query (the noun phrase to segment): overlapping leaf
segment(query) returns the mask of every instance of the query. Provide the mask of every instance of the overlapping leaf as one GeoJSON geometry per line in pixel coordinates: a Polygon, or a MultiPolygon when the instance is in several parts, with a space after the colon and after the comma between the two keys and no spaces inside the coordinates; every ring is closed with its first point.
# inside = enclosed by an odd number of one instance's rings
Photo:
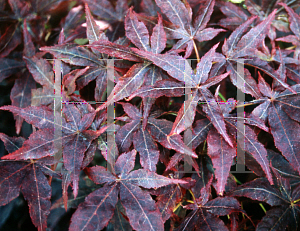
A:
{"type": "MultiPolygon", "coordinates": [[[[1,161],[0,164],[1,168],[0,177],[0,189],[1,193],[0,200],[0,205],[2,206],[8,203],[17,197],[21,191],[30,208],[30,216],[34,225],[41,231],[46,229],[47,225],[47,217],[50,213],[51,201],[50,203],[51,193],[51,188],[44,174],[57,177],[58,175],[46,166],[47,162],[41,159],[37,162],[29,161],[1,161]]],[[[4,142],[6,149],[10,152],[17,151],[22,145],[25,140],[21,137],[9,137],[1,133],[0,138],[4,142]]]]}
{"type": "Polygon", "coordinates": [[[200,7],[196,15],[195,14],[192,21],[192,10],[187,2],[184,3],[178,0],[170,0],[164,1],[160,0],[156,0],[157,5],[159,6],[161,10],[175,26],[175,29],[171,28],[167,29],[171,34],[172,38],[179,39],[179,41],[173,46],[173,50],[174,49],[186,48],[185,58],[188,58],[191,54],[194,48],[196,39],[199,42],[210,40],[214,38],[218,34],[224,30],[222,29],[206,28],[209,20],[212,13],[215,2],[214,0],[204,1],[200,1],[200,7]]]}
{"type": "Polygon", "coordinates": [[[196,228],[200,228],[202,230],[220,230],[224,231],[228,230],[224,223],[218,216],[228,215],[234,212],[238,212],[242,211],[239,203],[235,198],[231,197],[218,197],[212,200],[208,199],[210,192],[211,180],[207,185],[203,185],[201,189],[201,196],[195,199],[194,204],[190,204],[184,207],[193,210],[184,220],[181,224],[176,230],[192,230],[196,228]]]}
{"type": "Polygon", "coordinates": [[[290,184],[289,179],[280,176],[279,172],[273,168],[273,171],[276,178],[276,182],[275,186],[270,186],[265,178],[259,178],[255,180],[245,184],[233,191],[232,195],[237,196],[241,196],[250,198],[256,200],[263,201],[273,206],[266,214],[263,218],[258,224],[256,230],[282,230],[288,226],[293,229],[297,231],[298,225],[299,211],[297,203],[299,202],[299,186],[295,187],[292,191],[290,184]]]}
{"type": "Polygon", "coordinates": [[[85,152],[92,141],[100,135],[103,131],[97,131],[87,130],[92,123],[95,114],[91,113],[81,116],[80,112],[74,105],[69,105],[64,108],[65,119],[63,117],[61,121],[55,121],[54,113],[46,107],[28,107],[23,109],[11,106],[7,106],[0,108],[3,110],[9,110],[25,119],[28,122],[40,129],[34,133],[32,133],[29,139],[25,141],[23,147],[4,157],[4,159],[24,160],[29,159],[38,159],[47,156],[54,155],[58,150],[56,146],[60,144],[64,147],[63,149],[64,163],[67,170],[71,172],[71,177],[73,184],[75,198],[78,190],[79,171],[80,171],[85,152]],[[61,129],[62,133],[61,136],[56,137],[55,129],[61,129]]]}
{"type": "Polygon", "coordinates": [[[163,225],[162,216],[149,193],[140,188],[139,186],[146,188],[157,188],[171,184],[181,183],[185,183],[185,181],[172,179],[161,176],[143,169],[132,171],[135,159],[136,151],[132,150],[133,151],[120,155],[116,163],[116,172],[120,172],[122,166],[122,171],[118,176],[113,174],[98,166],[90,168],[87,171],[90,178],[97,183],[102,183],[107,182],[103,187],[93,192],[86,198],[85,202],[80,205],[78,210],[73,215],[71,222],[70,230],[88,230],[92,228],[102,229],[107,225],[114,213],[114,209],[118,200],[118,194],[120,194],[120,202],[124,207],[131,226],[136,230],[163,230],[163,225]]]}

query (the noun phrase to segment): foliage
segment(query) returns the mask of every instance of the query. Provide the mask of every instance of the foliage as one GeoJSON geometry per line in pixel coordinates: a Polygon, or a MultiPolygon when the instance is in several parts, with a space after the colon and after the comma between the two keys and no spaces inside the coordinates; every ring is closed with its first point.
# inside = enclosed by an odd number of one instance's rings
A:
{"type": "Polygon", "coordinates": [[[29,209],[22,207],[29,214],[33,229],[44,230],[254,230],[299,230],[300,200],[300,31],[299,1],[290,0],[269,1],[265,0],[226,1],[208,0],[145,0],[141,1],[113,0],[83,0],[73,1],[61,0],[41,1],[0,0],[0,84],[8,89],[10,100],[4,95],[1,101],[1,118],[14,115],[14,124],[1,124],[0,138],[7,152],[1,149],[0,176],[0,215],[0,230],[25,230],[17,211],[21,204],[27,204],[29,209]],[[240,153],[244,153],[246,172],[237,172],[240,162],[240,153]],[[236,96],[244,92],[245,101],[236,96]]]}

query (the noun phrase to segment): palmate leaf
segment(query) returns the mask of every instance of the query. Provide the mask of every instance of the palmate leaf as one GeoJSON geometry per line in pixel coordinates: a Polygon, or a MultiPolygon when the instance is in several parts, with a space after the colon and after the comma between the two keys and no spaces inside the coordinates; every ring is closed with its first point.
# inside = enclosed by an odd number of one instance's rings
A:
{"type": "Polygon", "coordinates": [[[0,37],[0,58],[4,58],[5,57],[20,44],[21,44],[22,40],[21,38],[22,34],[19,27],[20,24],[19,23],[15,25],[12,25],[6,29],[5,33],[0,37]]]}
{"type": "Polygon", "coordinates": [[[150,195],[135,185],[128,183],[121,183],[120,190],[120,198],[121,202],[124,207],[129,220],[132,227],[137,230],[163,230],[163,222],[159,211],[155,204],[150,195]]]}
{"type": "Polygon", "coordinates": [[[23,58],[25,61],[28,69],[32,75],[35,81],[43,86],[44,86],[47,88],[53,89],[57,88],[54,84],[54,75],[51,67],[49,63],[44,59],[38,59],[38,58],[34,56],[30,58],[25,56],[23,58]]]}
{"type": "Polygon", "coordinates": [[[128,220],[126,219],[125,218],[123,214],[125,214],[125,210],[120,201],[119,200],[115,208],[114,214],[109,224],[106,229],[109,231],[117,230],[124,231],[131,231],[132,229],[128,220]]]}
{"type": "Polygon", "coordinates": [[[78,188],[79,174],[83,160],[85,151],[87,150],[93,140],[99,136],[103,131],[97,131],[87,130],[92,123],[95,115],[94,113],[85,114],[83,117],[77,108],[72,105],[64,106],[64,112],[65,118],[61,118],[60,124],[55,120],[53,111],[46,107],[28,107],[24,109],[11,106],[5,106],[0,109],[9,110],[25,119],[28,122],[40,129],[32,134],[22,147],[9,155],[2,157],[5,159],[10,159],[21,160],[42,158],[43,157],[53,155],[58,151],[56,147],[57,143],[61,143],[63,147],[64,164],[66,168],[71,174],[71,179],[73,183],[74,195],[76,199],[78,188]],[[62,131],[62,137],[56,137],[54,131],[55,127],[59,127],[62,131]]]}
{"type": "Polygon", "coordinates": [[[252,155],[259,164],[265,173],[270,183],[273,184],[273,181],[269,166],[269,162],[267,158],[267,151],[263,145],[258,141],[256,135],[252,129],[248,125],[244,125],[244,131],[240,131],[242,130],[237,126],[237,119],[225,118],[225,120],[231,134],[235,134],[239,133],[240,135],[244,137],[244,139],[242,140],[237,140],[238,144],[239,143],[240,147],[244,147],[245,151],[246,151],[252,155]]]}
{"type": "Polygon", "coordinates": [[[300,140],[297,134],[299,134],[300,130],[300,124],[290,119],[284,111],[280,106],[274,106],[269,108],[268,120],[271,128],[271,132],[274,138],[275,144],[279,150],[280,150],[290,163],[294,169],[300,172],[300,164],[299,162],[300,158],[300,154],[299,150],[300,146],[300,140]]]}
{"type": "Polygon", "coordinates": [[[177,49],[186,48],[185,58],[188,58],[191,54],[194,48],[195,40],[200,42],[210,40],[214,38],[218,34],[223,31],[223,29],[205,28],[206,27],[212,13],[215,2],[214,0],[206,1],[201,1],[201,6],[198,11],[193,20],[192,19],[192,10],[187,2],[184,3],[178,0],[170,0],[164,1],[160,0],[156,0],[157,5],[159,6],[161,10],[175,26],[175,29],[169,28],[165,29],[170,32],[172,38],[180,39],[173,47],[173,49],[177,49]]]}
{"type": "Polygon", "coordinates": [[[200,90],[202,95],[200,99],[205,102],[202,106],[203,111],[208,115],[208,118],[212,123],[217,130],[231,147],[233,147],[232,141],[230,139],[227,133],[226,128],[226,127],[221,110],[218,104],[208,89],[204,88],[200,90]]]}
{"type": "Polygon", "coordinates": [[[179,111],[170,133],[171,135],[174,134],[179,134],[186,129],[186,128],[191,126],[194,120],[194,119],[196,112],[196,108],[198,104],[199,98],[200,100],[200,95],[198,91],[196,91],[198,90],[194,91],[189,99],[185,101],[179,111]]]}
{"type": "Polygon", "coordinates": [[[142,115],[136,107],[128,103],[121,103],[123,107],[125,112],[130,116],[131,121],[120,128],[116,135],[116,142],[118,145],[120,152],[128,151],[133,141],[135,149],[139,152],[140,156],[140,160],[142,167],[151,171],[155,171],[159,156],[159,151],[157,145],[147,130],[143,130],[141,126],[142,120],[142,115]]]}
{"type": "MultiPolygon", "coordinates": [[[[160,54],[152,54],[149,52],[135,50],[137,53],[154,62],[154,64],[166,71],[174,78],[185,83],[189,83],[187,87],[196,88],[190,100],[183,104],[180,110],[170,133],[170,137],[175,134],[178,134],[190,126],[191,126],[194,119],[198,99],[206,103],[201,106],[215,127],[230,145],[233,146],[227,134],[222,113],[218,105],[213,98],[212,95],[207,88],[217,83],[227,77],[228,73],[214,78],[208,79],[208,74],[211,68],[214,54],[218,44],[217,44],[203,56],[197,66],[197,70],[196,75],[192,74],[192,70],[189,64],[186,64],[186,60],[176,56],[167,54],[162,55],[160,54]]],[[[152,95],[156,91],[157,96],[163,95],[168,93],[173,94],[176,89],[181,90],[176,86],[172,87],[172,85],[166,88],[162,87],[147,88],[137,91],[137,95],[143,96],[147,92],[153,92],[152,95]]]]}
{"type": "Polygon", "coordinates": [[[171,124],[173,124],[168,121],[164,120],[155,120],[151,114],[148,122],[148,119],[146,125],[146,130],[143,130],[142,125],[142,115],[136,107],[128,103],[121,103],[123,107],[125,112],[129,115],[130,119],[124,126],[119,129],[116,135],[116,142],[121,152],[128,151],[133,141],[134,148],[139,152],[140,156],[140,161],[143,168],[152,171],[156,171],[156,165],[158,161],[160,153],[155,140],[160,143],[178,151],[183,154],[191,155],[195,156],[188,147],[183,144],[182,137],[179,135],[168,137],[166,132],[169,131],[171,124]]]}
{"type": "Polygon", "coordinates": [[[263,119],[267,118],[270,126],[271,133],[274,138],[275,144],[289,162],[293,168],[299,172],[299,138],[296,134],[300,130],[299,124],[297,119],[293,121],[293,118],[296,118],[299,113],[299,84],[292,86],[293,91],[297,92],[297,94],[293,93],[288,89],[280,93],[275,91],[271,91],[270,87],[268,85],[263,78],[259,78],[259,88],[261,88],[261,92],[273,100],[262,100],[263,103],[253,110],[252,114],[256,115],[263,119]],[[284,139],[286,143],[282,143],[284,139]],[[285,112],[289,112],[288,114],[285,112]]]}
{"type": "MultiPolygon", "coordinates": [[[[151,53],[156,53],[160,52],[165,48],[166,44],[166,37],[162,23],[162,19],[159,15],[158,24],[154,28],[151,37],[151,49],[150,46],[150,39],[148,30],[143,22],[139,21],[137,16],[135,12],[131,9],[130,9],[125,19],[125,24],[126,36],[130,39],[132,43],[142,51],[148,51],[151,53]]],[[[107,106],[112,101],[117,101],[125,97],[129,97],[134,92],[131,89],[134,83],[134,90],[138,90],[142,86],[150,86],[156,83],[156,81],[162,80],[162,74],[160,69],[153,65],[150,65],[150,63],[144,62],[144,64],[135,64],[135,69],[130,69],[124,77],[125,78],[120,78],[118,83],[116,87],[117,91],[121,93],[125,88],[126,92],[124,96],[124,94],[120,95],[120,98],[114,96],[115,98],[109,97],[107,103],[103,105],[96,110],[100,110],[107,106]],[[137,73],[138,79],[136,79],[129,74],[133,71],[137,73]],[[143,68],[147,66],[147,69],[143,68]]],[[[150,110],[155,101],[156,100],[148,97],[143,100],[143,105],[144,109],[143,118],[143,128],[146,129],[147,119],[148,115],[149,117],[150,110]]],[[[121,49],[115,48],[116,54],[115,53],[112,55],[118,56],[118,55],[122,56],[126,53],[122,47],[121,49]]],[[[100,49],[100,51],[110,55],[113,54],[107,53],[108,49],[100,49]]],[[[131,53],[134,52],[138,57],[141,56],[137,54],[134,49],[131,49],[131,53]]],[[[127,55],[123,58],[128,59],[127,55]]],[[[125,51],[128,48],[124,47],[125,51]]],[[[114,91],[111,95],[113,94],[116,95],[114,91]]]]}
{"type": "Polygon", "coordinates": [[[142,50],[149,51],[150,51],[150,46],[149,41],[150,41],[149,37],[149,33],[148,30],[143,22],[139,22],[135,14],[133,12],[131,7],[125,19],[125,25],[126,35],[132,42],[135,46],[142,50]]]}
{"type": "Polygon", "coordinates": [[[249,74],[247,70],[246,73],[245,78],[242,78],[238,72],[235,66],[239,59],[246,57],[244,61],[245,65],[253,66],[261,70],[279,82],[284,87],[291,90],[290,86],[280,79],[280,76],[271,68],[267,62],[260,59],[256,57],[255,51],[258,47],[264,40],[265,37],[276,14],[276,10],[274,10],[268,17],[244,35],[243,34],[255,19],[255,16],[249,19],[241,25],[230,35],[228,39],[224,44],[222,48],[223,53],[227,58],[224,63],[226,66],[228,71],[231,71],[231,79],[232,83],[242,90],[256,97],[260,96],[256,86],[255,81],[249,74]],[[245,86],[243,85],[238,86],[237,83],[239,82],[245,83],[245,86]],[[236,80],[240,77],[240,81],[236,80]]]}
{"type": "Polygon", "coordinates": [[[297,230],[298,226],[299,212],[298,206],[299,200],[299,185],[293,188],[291,188],[289,179],[282,177],[276,169],[272,168],[274,174],[276,178],[276,182],[275,186],[270,186],[265,178],[259,178],[245,184],[239,187],[230,194],[230,195],[247,197],[256,200],[263,201],[273,206],[266,214],[263,218],[258,224],[256,230],[280,230],[284,229],[288,227],[293,230],[297,230]]]}
{"type": "Polygon", "coordinates": [[[99,26],[96,23],[92,15],[91,14],[90,10],[87,4],[85,4],[86,19],[87,27],[87,37],[89,40],[89,42],[90,44],[94,42],[99,40],[101,35],[100,33],[101,33],[99,26]]]}
{"type": "Polygon", "coordinates": [[[134,166],[136,151],[134,150],[130,152],[120,155],[115,166],[115,172],[120,175],[115,175],[109,172],[104,168],[100,166],[96,166],[91,168],[87,168],[87,174],[94,182],[99,184],[107,182],[102,188],[98,189],[89,195],[72,217],[70,230],[88,230],[91,228],[101,229],[105,227],[113,215],[114,213],[114,209],[118,201],[118,194],[120,194],[120,202],[124,207],[130,223],[133,229],[138,230],[163,230],[163,225],[162,216],[150,194],[139,187],[140,186],[147,188],[157,188],[171,184],[182,183],[186,181],[167,178],[146,170],[141,169],[130,172],[134,166]],[[98,201],[94,203],[96,199],[98,201]]]}
{"type": "Polygon", "coordinates": [[[230,30],[232,30],[236,29],[236,27],[240,25],[248,19],[248,17],[241,8],[231,2],[224,2],[221,4],[220,5],[217,1],[216,5],[219,6],[222,13],[226,15],[227,17],[220,20],[219,23],[220,26],[227,28],[230,30]]]}
{"type": "MultiPolygon", "coordinates": [[[[300,42],[300,26],[299,19],[300,21],[300,16],[295,12],[288,6],[284,3],[278,3],[281,5],[285,8],[289,15],[290,27],[290,28],[295,35],[290,35],[280,38],[276,39],[276,41],[281,41],[291,43],[296,46],[299,46],[300,42]]],[[[298,49],[297,47],[296,49],[298,49]]]]}
{"type": "Polygon", "coordinates": [[[272,206],[276,206],[280,205],[284,202],[288,202],[286,198],[282,196],[279,190],[270,185],[267,179],[265,178],[261,178],[257,179],[254,179],[256,180],[244,184],[233,191],[230,195],[235,196],[241,196],[250,198],[250,199],[262,201],[267,203],[271,205],[272,206]]]}
{"type": "Polygon", "coordinates": [[[185,65],[186,61],[186,60],[179,56],[171,54],[153,54],[152,52],[148,52],[132,48],[136,53],[145,58],[152,61],[155,65],[159,67],[168,72],[169,75],[178,80],[184,82],[184,81],[188,81],[195,84],[195,83],[187,73],[191,73],[191,68],[189,65],[185,65]]]}
{"type": "MultiPolygon", "coordinates": [[[[212,200],[209,200],[210,192],[210,188],[212,181],[211,177],[207,184],[203,184],[203,179],[201,184],[198,184],[199,188],[196,189],[201,189],[200,193],[201,193],[199,198],[195,198],[194,204],[189,204],[183,207],[193,210],[184,220],[181,224],[176,230],[194,230],[197,228],[203,230],[224,230],[224,231],[228,230],[223,221],[216,216],[221,216],[228,215],[234,212],[238,212],[242,211],[239,202],[235,198],[231,197],[218,197],[212,200]]],[[[199,194],[199,192],[196,193],[199,194]]]]}
{"type": "Polygon", "coordinates": [[[289,218],[293,216],[292,212],[290,211],[290,207],[288,206],[278,206],[280,207],[276,207],[269,210],[263,218],[258,224],[256,230],[260,231],[267,230],[282,230],[286,229],[287,225],[287,220],[289,220],[289,218]]]}
{"type": "Polygon", "coordinates": [[[252,51],[251,49],[255,48],[264,40],[264,36],[261,36],[265,34],[266,34],[269,29],[270,26],[273,19],[275,18],[276,10],[274,10],[265,20],[255,27],[253,28],[239,40],[234,50],[234,56],[231,58],[235,58],[247,56],[252,51]]]}
{"type": "MultiPolygon", "coordinates": [[[[57,176],[58,175],[44,165],[42,160],[38,163],[26,161],[1,161],[0,164],[1,168],[0,177],[0,189],[1,193],[0,200],[0,206],[4,205],[8,203],[19,195],[20,190],[28,203],[30,216],[33,223],[40,231],[45,230],[47,226],[47,216],[49,215],[50,211],[51,204],[50,200],[51,196],[51,188],[49,184],[47,179],[44,174],[53,175],[57,176]]],[[[13,143],[17,144],[16,140],[8,138],[6,139],[13,143]]]]}
{"type": "Polygon", "coordinates": [[[92,11],[92,13],[104,20],[112,28],[112,31],[106,31],[106,34],[110,39],[112,41],[116,40],[119,37],[124,35],[123,26],[124,28],[124,22],[123,24],[125,14],[128,10],[128,2],[125,0],[117,0],[112,6],[112,3],[107,0],[105,0],[100,3],[95,0],[85,0],[84,2],[88,4],[92,11]]]}
{"type": "MultiPolygon", "coordinates": [[[[215,174],[217,181],[217,192],[222,194],[225,189],[233,157],[236,157],[236,145],[233,141],[234,147],[230,147],[223,137],[216,132],[215,128],[211,128],[212,124],[208,119],[205,119],[197,121],[194,131],[195,135],[192,140],[188,143],[193,145],[193,149],[207,138],[208,150],[208,154],[211,158],[215,169],[215,174]]],[[[260,125],[261,121],[254,117],[252,118],[243,118],[244,121],[243,130],[237,126],[237,118],[228,116],[228,111],[232,110],[230,104],[221,104],[225,122],[232,140],[235,141],[234,137],[239,134],[245,138],[237,141],[242,148],[253,156],[259,164],[267,176],[270,183],[273,184],[273,181],[269,166],[269,162],[267,158],[267,152],[264,146],[257,140],[257,136],[249,126],[249,125],[256,126],[266,131],[269,131],[265,126],[261,127],[260,125]]]]}

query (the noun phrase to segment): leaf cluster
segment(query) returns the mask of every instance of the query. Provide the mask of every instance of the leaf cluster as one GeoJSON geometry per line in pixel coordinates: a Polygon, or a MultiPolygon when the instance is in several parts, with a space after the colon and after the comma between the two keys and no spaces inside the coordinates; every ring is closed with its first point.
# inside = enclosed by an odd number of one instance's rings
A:
{"type": "Polygon", "coordinates": [[[8,100],[1,101],[0,113],[12,113],[15,121],[9,132],[0,131],[0,138],[6,150],[0,153],[0,215],[0,229],[21,229],[21,223],[11,224],[19,200],[28,205],[30,220],[37,230],[209,230],[257,230],[300,231],[300,135],[300,29],[299,2],[291,0],[272,1],[264,0],[246,0],[241,3],[213,0],[146,0],[138,1],[116,0],[89,0],[73,1],[61,0],[41,1],[0,0],[0,85],[10,89],[8,100]]]}

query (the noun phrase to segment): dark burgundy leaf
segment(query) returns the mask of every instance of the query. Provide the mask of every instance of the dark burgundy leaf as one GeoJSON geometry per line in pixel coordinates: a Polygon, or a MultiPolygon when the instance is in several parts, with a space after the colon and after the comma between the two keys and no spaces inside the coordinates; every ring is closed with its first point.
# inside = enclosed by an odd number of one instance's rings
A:
{"type": "Polygon", "coordinates": [[[114,43],[111,42],[103,39],[99,39],[99,40],[95,42],[91,45],[86,46],[97,50],[102,53],[107,54],[110,56],[128,60],[133,61],[141,62],[142,61],[142,57],[134,52],[132,49],[125,46],[114,43]]]}
{"type": "Polygon", "coordinates": [[[81,203],[77,210],[73,215],[71,221],[70,230],[90,230],[92,229],[97,230],[101,230],[106,227],[109,221],[114,214],[114,210],[118,200],[118,194],[117,185],[113,184],[112,186],[105,186],[93,192],[86,197],[85,202],[81,203]]]}
{"type": "Polygon", "coordinates": [[[291,211],[289,206],[279,206],[281,207],[277,207],[270,209],[272,210],[267,211],[266,216],[264,216],[262,220],[258,224],[256,230],[260,231],[267,230],[284,230],[288,224],[289,222],[289,218],[292,217],[291,211]]]}
{"type": "Polygon", "coordinates": [[[269,109],[269,113],[268,120],[271,128],[271,132],[274,138],[275,144],[282,153],[290,163],[292,167],[300,173],[300,165],[299,161],[300,157],[300,140],[298,135],[300,131],[300,127],[299,123],[289,119],[288,115],[282,110],[281,106],[275,106],[270,108],[269,109]]]}
{"type": "Polygon", "coordinates": [[[5,57],[20,44],[21,44],[22,40],[20,39],[22,35],[18,25],[12,25],[8,27],[5,32],[0,38],[0,58],[4,58],[5,57]]]}
{"type": "Polygon", "coordinates": [[[132,151],[127,153],[121,154],[118,158],[116,162],[115,167],[116,174],[120,175],[120,177],[124,178],[124,177],[126,178],[129,173],[134,167],[136,154],[136,150],[132,150],[132,151]]]}
{"type": "Polygon", "coordinates": [[[139,22],[135,12],[132,11],[132,8],[130,8],[128,13],[125,19],[125,25],[126,35],[131,41],[135,46],[142,50],[149,51],[150,51],[149,37],[149,33],[144,23],[143,22],[139,22]]]}
{"type": "Polygon", "coordinates": [[[202,105],[203,110],[208,116],[208,118],[212,123],[216,129],[230,146],[233,147],[232,141],[230,139],[227,133],[223,115],[219,106],[212,95],[209,90],[202,88],[201,91],[201,100],[205,102],[202,105]]]}
{"type": "Polygon", "coordinates": [[[157,201],[157,206],[162,214],[163,223],[164,222],[165,222],[170,218],[173,213],[173,209],[176,207],[177,203],[181,200],[183,196],[180,186],[178,185],[172,186],[174,185],[170,185],[163,188],[161,189],[163,190],[162,193],[158,196],[157,201]]]}
{"type": "Polygon", "coordinates": [[[236,156],[236,151],[235,147],[230,147],[226,141],[219,135],[215,129],[211,129],[208,133],[207,139],[208,147],[208,154],[210,157],[213,163],[213,167],[215,168],[215,175],[218,183],[217,184],[217,193],[221,195],[223,195],[223,191],[225,190],[225,184],[226,184],[230,169],[233,158],[236,156]]]}
{"type": "Polygon", "coordinates": [[[197,157],[197,156],[191,149],[186,146],[182,140],[181,136],[177,134],[171,135],[173,136],[167,136],[169,135],[172,128],[172,123],[169,121],[165,120],[161,120],[149,119],[148,121],[148,125],[151,136],[165,147],[168,148],[173,149],[183,154],[189,155],[193,157],[197,157]]]}
{"type": "Polygon", "coordinates": [[[0,201],[0,205],[2,206],[8,203],[18,196],[21,188],[22,182],[28,171],[28,167],[30,166],[30,163],[23,162],[7,161],[1,161],[0,164],[1,168],[0,177],[0,190],[1,194],[0,201]]]}
{"type": "Polygon", "coordinates": [[[118,146],[120,152],[128,152],[133,140],[133,137],[135,133],[139,128],[141,121],[139,120],[134,120],[131,122],[126,124],[120,128],[116,134],[116,142],[118,146]]]}
{"type": "Polygon", "coordinates": [[[181,183],[182,184],[186,183],[184,180],[174,179],[167,178],[150,171],[148,170],[141,169],[134,171],[129,174],[124,179],[125,183],[129,182],[133,184],[138,185],[142,187],[150,189],[151,188],[157,188],[171,184],[177,184],[181,183]]]}
{"type": "Polygon", "coordinates": [[[288,202],[281,194],[279,190],[270,185],[267,179],[265,178],[258,178],[253,181],[246,183],[239,187],[230,194],[233,196],[239,196],[251,198],[251,199],[256,200],[263,201],[273,206],[279,205],[285,202],[288,202]]]}
{"type": "Polygon", "coordinates": [[[107,169],[101,166],[95,166],[90,168],[89,169],[88,167],[86,171],[88,176],[96,183],[98,184],[109,183],[114,182],[116,179],[116,177],[107,169]]]}
{"type": "Polygon", "coordinates": [[[164,30],[162,22],[162,18],[161,15],[158,15],[158,24],[153,28],[153,32],[151,36],[151,50],[154,54],[158,54],[162,52],[165,49],[167,40],[165,31],[164,30]]]}
{"type": "MultiPolygon", "coordinates": [[[[13,88],[12,88],[10,97],[12,102],[12,105],[17,107],[24,108],[31,105],[31,89],[35,89],[36,85],[31,75],[27,72],[26,72],[24,77],[16,80],[13,88]]],[[[21,130],[23,120],[20,116],[15,116],[16,122],[16,133],[19,134],[21,130]]]]}
{"type": "Polygon", "coordinates": [[[163,230],[163,223],[160,212],[155,204],[155,202],[150,195],[138,187],[132,184],[123,182],[120,186],[120,200],[125,209],[127,215],[130,223],[133,229],[140,231],[147,230],[163,230]]]}
{"type": "Polygon", "coordinates": [[[39,49],[50,53],[56,58],[62,59],[62,61],[63,61],[70,64],[82,66],[94,66],[101,65],[101,63],[95,55],[91,52],[83,47],[76,44],[61,44],[63,45],[58,45],[50,47],[43,47],[39,49]]]}
{"type": "Polygon", "coordinates": [[[160,153],[156,143],[155,143],[147,130],[142,130],[144,129],[140,128],[139,129],[133,138],[133,142],[135,149],[139,152],[140,156],[140,160],[142,167],[151,171],[156,171],[156,164],[158,163],[159,155],[160,153]]]}
{"type": "Polygon", "coordinates": [[[21,70],[21,69],[25,67],[25,63],[20,61],[18,61],[14,59],[2,58],[4,59],[0,59],[0,82],[2,82],[5,78],[9,77],[9,76],[14,74],[21,70]]]}
{"type": "Polygon", "coordinates": [[[22,192],[24,196],[28,203],[30,214],[33,224],[37,227],[39,231],[45,230],[47,226],[47,217],[50,212],[49,212],[51,205],[50,199],[51,197],[51,188],[46,178],[39,168],[37,168],[35,164],[32,164],[27,176],[23,181],[22,188],[22,192]]]}
{"type": "Polygon", "coordinates": [[[212,200],[211,200],[205,204],[205,207],[207,207],[207,211],[215,215],[222,216],[231,214],[233,212],[240,211],[241,209],[241,207],[239,203],[235,198],[229,197],[218,197],[212,200]]]}

